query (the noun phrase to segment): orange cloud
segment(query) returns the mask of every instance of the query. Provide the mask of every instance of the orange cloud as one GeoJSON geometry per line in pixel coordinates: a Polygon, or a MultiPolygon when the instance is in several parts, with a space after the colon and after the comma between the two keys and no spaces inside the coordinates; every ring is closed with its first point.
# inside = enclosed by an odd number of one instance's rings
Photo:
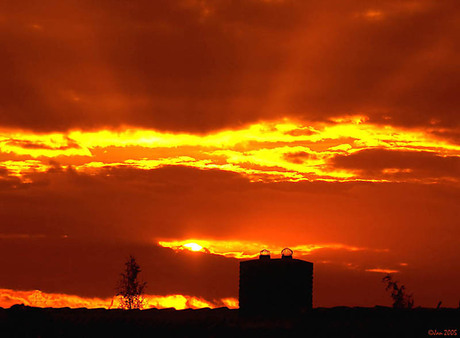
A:
{"type": "Polygon", "coordinates": [[[397,273],[400,271],[398,270],[390,269],[374,268],[372,269],[366,269],[365,271],[371,272],[384,273],[389,274],[393,273],[397,273]]]}
{"type": "Polygon", "coordinates": [[[203,133],[286,116],[295,119],[322,121],[347,112],[369,116],[370,120],[408,126],[428,126],[431,120],[443,126],[458,125],[456,25],[457,21],[456,1],[449,0],[389,1],[373,3],[354,1],[311,2],[307,1],[238,1],[232,2],[200,1],[134,2],[127,11],[125,3],[78,2],[65,4],[52,0],[46,6],[26,5],[19,8],[9,3],[1,4],[2,24],[9,33],[2,42],[7,53],[1,57],[4,72],[1,101],[0,125],[44,131],[113,128],[128,126],[203,133]],[[29,55],[41,55],[31,63],[29,55]],[[91,17],[82,18],[81,13],[92,13],[91,17]]]}
{"type": "MultiPolygon", "coordinates": [[[[190,251],[207,253],[239,259],[248,259],[258,257],[259,253],[262,249],[269,249],[272,255],[279,255],[281,251],[284,247],[274,244],[261,243],[255,242],[231,240],[219,240],[197,239],[187,239],[183,240],[168,240],[158,241],[158,245],[178,251],[186,250],[190,251]]],[[[305,256],[316,250],[323,249],[337,249],[349,251],[357,251],[368,250],[370,249],[345,245],[343,244],[307,244],[303,245],[298,245],[290,247],[296,256],[305,256]]],[[[378,251],[386,251],[384,250],[375,250],[378,251]]]]}
{"type": "MultiPolygon", "coordinates": [[[[185,133],[172,133],[141,129],[128,129],[124,131],[103,130],[91,132],[73,131],[63,134],[35,134],[3,131],[0,141],[0,148],[4,153],[19,156],[28,156],[32,159],[18,160],[8,159],[0,162],[1,166],[18,176],[34,170],[43,171],[51,166],[46,162],[57,157],[63,164],[72,165],[76,171],[96,171],[101,168],[121,166],[148,170],[170,165],[188,166],[203,169],[216,169],[238,173],[248,177],[253,181],[351,181],[355,180],[376,181],[392,181],[392,176],[374,178],[361,174],[352,168],[335,165],[334,159],[339,156],[352,158],[357,153],[369,150],[387,150],[398,151],[402,154],[410,152],[424,152],[439,156],[460,158],[460,146],[446,140],[442,140],[430,131],[409,129],[378,125],[370,123],[362,116],[335,118],[331,123],[313,123],[309,126],[295,121],[286,119],[272,122],[262,122],[239,129],[221,131],[205,135],[185,133]]],[[[406,175],[407,180],[418,179],[417,175],[406,175]]],[[[381,168],[387,170],[393,168],[381,168]]]]}
{"type": "MultiPolygon", "coordinates": [[[[7,308],[17,304],[22,304],[35,307],[53,307],[58,308],[62,307],[79,308],[83,307],[88,308],[118,308],[119,304],[116,298],[90,298],[58,293],[46,293],[39,290],[23,291],[8,289],[0,289],[0,307],[7,308]]],[[[189,308],[195,309],[207,307],[214,308],[224,306],[231,308],[238,308],[238,301],[233,298],[225,298],[218,301],[208,301],[202,298],[192,296],[175,294],[162,296],[158,295],[145,295],[144,308],[174,308],[178,310],[189,308]]]]}

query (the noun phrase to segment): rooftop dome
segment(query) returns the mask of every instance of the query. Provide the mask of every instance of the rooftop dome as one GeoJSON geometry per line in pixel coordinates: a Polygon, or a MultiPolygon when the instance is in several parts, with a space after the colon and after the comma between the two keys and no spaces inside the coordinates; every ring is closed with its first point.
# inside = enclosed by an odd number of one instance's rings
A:
{"type": "Polygon", "coordinates": [[[288,258],[286,259],[292,259],[293,251],[289,248],[284,248],[281,252],[282,258],[284,259],[288,258]]]}
{"type": "Polygon", "coordinates": [[[259,259],[270,259],[270,251],[266,249],[264,249],[260,251],[260,254],[259,259]]]}

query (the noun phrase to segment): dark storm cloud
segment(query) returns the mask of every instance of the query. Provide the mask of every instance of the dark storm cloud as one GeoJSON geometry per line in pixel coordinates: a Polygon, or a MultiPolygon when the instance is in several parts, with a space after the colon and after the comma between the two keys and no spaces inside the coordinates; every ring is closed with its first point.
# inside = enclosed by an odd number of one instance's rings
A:
{"type": "Polygon", "coordinates": [[[0,125],[41,130],[113,127],[125,125],[200,132],[285,116],[316,120],[344,114],[367,114],[372,121],[412,126],[434,124],[453,127],[458,125],[458,46],[456,35],[459,23],[457,1],[387,1],[370,4],[366,1],[197,1],[109,1],[25,2],[5,1],[1,3],[0,40],[3,52],[0,62],[1,72],[0,125]]]}
{"type": "MultiPolygon", "coordinates": [[[[407,151],[395,150],[373,149],[359,151],[347,156],[343,155],[339,155],[335,156],[332,162],[335,167],[362,171],[363,176],[371,176],[375,178],[394,174],[382,172],[387,169],[410,170],[411,177],[422,179],[429,178],[443,178],[447,177],[456,178],[460,178],[460,157],[454,156],[441,156],[434,153],[421,151],[407,151]]],[[[406,176],[409,174],[404,172],[401,174],[406,176]]],[[[400,171],[395,174],[401,175],[400,171]]]]}
{"type": "MultiPolygon", "coordinates": [[[[71,168],[63,170],[56,163],[53,169],[45,173],[32,173],[26,176],[24,182],[5,172],[5,186],[1,197],[2,207],[0,214],[5,223],[1,227],[4,232],[34,233],[41,232],[58,236],[67,234],[78,237],[139,239],[143,238],[152,241],[155,236],[172,237],[182,235],[186,229],[190,232],[194,227],[194,220],[198,218],[206,230],[213,227],[220,221],[221,214],[238,208],[238,203],[232,206],[227,204],[229,198],[235,199],[236,194],[250,187],[248,180],[236,174],[222,172],[217,170],[203,171],[181,167],[169,167],[149,171],[133,169],[126,167],[103,169],[96,175],[78,173],[71,168]]],[[[216,233],[221,234],[231,231],[216,227],[216,233]]]]}
{"type": "Polygon", "coordinates": [[[458,214],[455,201],[459,197],[455,186],[427,186],[415,184],[328,183],[324,182],[272,183],[251,182],[238,174],[213,170],[201,170],[184,167],[165,167],[154,170],[142,170],[122,167],[106,169],[90,174],[81,173],[55,165],[54,169],[44,173],[32,173],[24,178],[24,183],[10,175],[2,175],[11,182],[3,187],[0,196],[1,233],[42,234],[56,236],[68,235],[72,238],[94,238],[130,241],[152,242],[157,238],[213,238],[246,240],[305,243],[341,243],[361,247],[386,248],[386,239],[395,244],[387,236],[386,227],[392,225],[405,236],[414,230],[414,224],[424,225],[426,231],[418,234],[422,238],[436,229],[435,225],[442,221],[446,232],[435,235],[441,237],[453,231],[458,214]],[[291,231],[279,231],[285,224],[291,231]],[[412,213],[422,207],[424,211],[412,213]],[[404,210],[399,207],[404,202],[404,210]]]}

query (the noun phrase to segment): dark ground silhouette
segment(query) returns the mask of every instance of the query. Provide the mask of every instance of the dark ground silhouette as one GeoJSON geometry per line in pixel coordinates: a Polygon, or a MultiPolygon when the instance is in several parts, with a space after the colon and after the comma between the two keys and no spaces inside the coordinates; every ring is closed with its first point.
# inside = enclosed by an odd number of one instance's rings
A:
{"type": "MultiPolygon", "coordinates": [[[[141,337],[297,337],[428,337],[434,335],[435,330],[445,336],[445,330],[455,330],[458,336],[460,332],[460,309],[427,309],[423,308],[407,309],[394,309],[387,307],[361,308],[338,307],[332,308],[317,308],[296,317],[286,318],[275,317],[269,318],[248,318],[240,317],[238,311],[225,308],[214,309],[184,310],[177,311],[173,309],[124,310],[52,308],[36,308],[20,305],[16,305],[8,309],[0,309],[0,325],[2,337],[141,337]]],[[[449,331],[453,337],[455,331],[449,331]]]]}

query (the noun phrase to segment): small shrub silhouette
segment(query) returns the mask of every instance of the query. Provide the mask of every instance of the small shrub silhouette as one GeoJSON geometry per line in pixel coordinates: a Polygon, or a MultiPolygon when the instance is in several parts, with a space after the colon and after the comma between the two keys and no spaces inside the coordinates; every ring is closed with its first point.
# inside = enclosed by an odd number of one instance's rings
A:
{"type": "Polygon", "coordinates": [[[397,308],[401,309],[405,308],[410,309],[414,306],[413,294],[406,294],[406,290],[404,285],[398,285],[398,281],[393,281],[392,275],[388,274],[381,280],[386,284],[386,291],[391,290],[391,296],[393,300],[393,308],[397,308]]]}
{"type": "Polygon", "coordinates": [[[130,255],[128,259],[125,264],[125,271],[121,274],[121,278],[119,284],[117,288],[117,292],[116,296],[118,296],[120,301],[120,308],[129,310],[132,309],[142,309],[144,304],[144,300],[143,296],[146,282],[140,282],[138,279],[138,275],[141,271],[141,270],[134,257],[130,255]]]}

